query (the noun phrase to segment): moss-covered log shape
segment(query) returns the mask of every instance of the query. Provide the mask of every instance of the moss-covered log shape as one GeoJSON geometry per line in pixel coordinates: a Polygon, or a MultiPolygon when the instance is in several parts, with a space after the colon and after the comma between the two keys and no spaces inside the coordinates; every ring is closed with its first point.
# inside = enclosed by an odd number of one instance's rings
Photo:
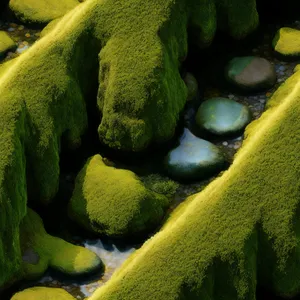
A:
{"type": "Polygon", "coordinates": [[[27,191],[31,200],[48,203],[56,192],[58,187],[59,167],[59,153],[62,139],[72,146],[80,145],[80,137],[87,126],[86,103],[92,105],[89,92],[97,81],[99,58],[100,63],[98,103],[102,116],[99,132],[101,140],[109,146],[120,149],[137,151],[145,148],[150,142],[160,142],[172,136],[179,114],[185,103],[187,93],[185,85],[179,76],[178,68],[187,51],[187,26],[199,33],[198,42],[206,44],[210,42],[215,32],[217,18],[221,18],[225,27],[234,36],[240,38],[255,28],[258,19],[255,7],[255,0],[233,0],[230,6],[224,1],[218,1],[218,10],[213,0],[168,0],[164,1],[152,0],[147,1],[139,0],[120,1],[116,0],[87,0],[66,14],[58,24],[43,38],[19,57],[0,77],[0,256],[0,287],[18,276],[20,271],[21,257],[19,238],[19,224],[26,213],[27,191]]]}
{"type": "Polygon", "coordinates": [[[23,22],[27,23],[42,24],[46,24],[53,20],[61,17],[69,11],[73,9],[73,8],[80,3],[76,0],[10,0],[9,5],[10,9],[13,11],[17,18],[18,18],[23,22]]]}
{"type": "Polygon", "coordinates": [[[73,245],[59,238],[47,234],[44,228],[42,220],[35,212],[28,208],[28,212],[21,224],[20,229],[23,266],[23,277],[26,279],[35,279],[39,277],[50,267],[63,273],[69,276],[79,276],[88,275],[92,273],[99,272],[104,270],[104,266],[100,258],[93,252],[83,247],[73,245]]]}
{"type": "Polygon", "coordinates": [[[133,172],[127,170],[119,169],[105,165],[100,155],[96,155],[90,158],[77,177],[74,192],[69,204],[69,214],[71,218],[86,228],[100,234],[115,237],[122,237],[131,236],[147,232],[159,225],[170,202],[170,200],[166,197],[148,190],[133,172]]]}
{"type": "Polygon", "coordinates": [[[132,256],[104,287],[95,292],[90,300],[107,300],[156,299],[160,300],[191,299],[254,299],[257,284],[270,288],[279,295],[291,297],[300,292],[300,233],[299,229],[300,187],[299,177],[300,167],[300,124],[299,120],[300,78],[300,71],[298,71],[276,91],[268,104],[268,109],[259,120],[253,122],[247,129],[247,138],[228,171],[214,181],[202,192],[192,197],[177,210],[161,231],[132,256]]]}
{"type": "Polygon", "coordinates": [[[73,297],[68,293],[64,290],[59,288],[33,287],[35,288],[29,288],[20,292],[16,293],[11,299],[12,300],[75,300],[75,298],[73,297]]]}

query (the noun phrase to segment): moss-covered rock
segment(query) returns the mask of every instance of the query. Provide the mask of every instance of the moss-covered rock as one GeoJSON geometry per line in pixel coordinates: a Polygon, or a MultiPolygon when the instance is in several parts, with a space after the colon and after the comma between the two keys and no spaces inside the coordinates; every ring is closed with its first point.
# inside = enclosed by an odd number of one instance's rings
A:
{"type": "Polygon", "coordinates": [[[13,11],[17,18],[26,23],[33,23],[46,24],[55,19],[61,17],[65,14],[70,10],[80,3],[76,0],[37,0],[39,1],[33,0],[10,0],[9,5],[10,9],[13,11]]]}
{"type": "MultiPolygon", "coordinates": [[[[153,142],[160,142],[173,136],[175,126],[186,100],[187,92],[185,85],[179,74],[178,69],[187,52],[187,27],[193,27],[201,33],[197,41],[206,43],[210,42],[214,36],[217,18],[215,6],[215,1],[178,0],[156,1],[130,0],[126,1],[106,0],[90,0],[78,5],[63,17],[61,21],[44,37],[19,57],[15,61],[1,76],[0,81],[0,217],[0,287],[20,277],[21,257],[19,226],[26,213],[27,198],[47,205],[57,191],[59,174],[59,153],[62,145],[76,146],[80,144],[80,138],[87,127],[86,104],[90,107],[96,106],[91,96],[99,79],[98,105],[102,116],[99,132],[100,139],[109,146],[119,149],[137,151],[143,149],[153,142]],[[97,72],[100,58],[100,73],[97,72]]],[[[223,16],[230,16],[228,32],[235,37],[240,37],[251,31],[257,23],[257,14],[254,0],[239,0],[230,6],[224,5],[223,16]],[[231,24],[239,24],[238,31],[231,24]]],[[[39,4],[44,5],[45,1],[32,1],[32,8],[39,4]]],[[[14,0],[11,6],[19,2],[14,0]]]]}
{"type": "Polygon", "coordinates": [[[170,203],[169,198],[146,189],[142,183],[133,172],[126,170],[118,169],[105,165],[100,155],[96,155],[88,160],[84,167],[77,176],[75,188],[69,206],[69,214],[71,218],[86,228],[92,230],[97,233],[115,237],[124,237],[142,233],[151,230],[161,222],[165,211],[170,203]]]}
{"type": "Polygon", "coordinates": [[[220,98],[212,98],[202,102],[197,112],[196,117],[196,122],[200,129],[206,132],[211,133],[215,135],[230,135],[235,134],[240,132],[250,123],[252,116],[250,109],[248,107],[233,100],[219,97],[220,98]]]}
{"type": "Polygon", "coordinates": [[[198,83],[196,79],[191,73],[187,73],[184,78],[184,81],[187,87],[188,91],[187,101],[191,101],[191,100],[195,99],[196,96],[198,91],[198,83]]]}
{"type": "Polygon", "coordinates": [[[103,270],[104,266],[100,258],[93,252],[83,247],[73,245],[59,238],[47,234],[44,228],[42,220],[35,212],[28,208],[28,213],[22,222],[20,227],[22,256],[24,277],[26,279],[33,279],[40,276],[50,267],[63,273],[70,276],[79,276],[86,275],[103,270]]]}
{"type": "Polygon", "coordinates": [[[76,300],[71,295],[64,290],[59,288],[33,287],[35,288],[29,288],[20,292],[16,293],[11,299],[12,300],[76,300]]]}
{"type": "Polygon", "coordinates": [[[12,50],[12,51],[16,49],[17,48],[16,44],[10,37],[6,32],[2,31],[0,31],[0,58],[4,56],[8,51],[12,50]]]}
{"type": "Polygon", "coordinates": [[[272,44],[275,51],[277,53],[287,58],[294,58],[296,59],[300,57],[300,31],[296,29],[285,27],[283,27],[277,31],[272,44]]]}
{"type": "Polygon", "coordinates": [[[206,179],[225,168],[226,164],[224,154],[213,144],[205,140],[199,138],[194,135],[187,129],[185,129],[183,134],[180,138],[180,144],[168,153],[164,161],[165,168],[169,176],[177,180],[184,181],[206,179]]]}
{"type": "Polygon", "coordinates": [[[257,285],[271,289],[277,294],[287,297],[293,297],[300,291],[299,218],[300,199],[299,194],[300,146],[299,142],[300,130],[299,114],[300,80],[299,70],[281,86],[269,101],[267,111],[247,128],[247,137],[229,169],[200,193],[193,196],[177,210],[161,231],[134,253],[113,276],[105,286],[96,291],[90,300],[145,299],[173,300],[178,299],[255,299],[257,285]]]}
{"type": "Polygon", "coordinates": [[[225,76],[229,83],[241,90],[251,92],[255,92],[268,89],[274,86],[276,82],[277,78],[275,68],[267,59],[259,57],[251,56],[244,57],[236,57],[231,60],[227,65],[225,69],[225,76]]]}

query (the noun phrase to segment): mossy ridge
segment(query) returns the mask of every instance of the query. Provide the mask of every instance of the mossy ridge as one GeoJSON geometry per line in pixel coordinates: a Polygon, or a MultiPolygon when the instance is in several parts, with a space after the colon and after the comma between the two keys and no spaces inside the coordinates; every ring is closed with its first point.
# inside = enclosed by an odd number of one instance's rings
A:
{"type": "Polygon", "coordinates": [[[139,150],[147,146],[150,142],[163,140],[171,136],[180,111],[184,105],[187,91],[178,73],[178,67],[187,50],[186,28],[194,2],[171,0],[163,2],[156,0],[145,1],[139,0],[120,1],[112,0],[89,0],[79,5],[69,12],[53,30],[17,59],[13,65],[1,76],[0,87],[1,97],[0,104],[0,126],[2,130],[0,137],[0,178],[1,244],[7,244],[1,248],[0,263],[0,287],[19,272],[20,263],[19,234],[18,225],[26,213],[27,189],[30,199],[48,203],[58,188],[60,139],[63,134],[71,145],[78,145],[82,134],[87,126],[87,118],[84,99],[90,88],[98,63],[97,56],[102,46],[100,73],[99,106],[104,115],[99,130],[100,136],[108,145],[125,150],[139,150]],[[29,175],[25,180],[25,174],[29,175]],[[138,55],[140,49],[142,54],[138,55]]]}
{"type": "Polygon", "coordinates": [[[174,215],[157,235],[145,243],[143,247],[130,257],[105,286],[96,291],[90,300],[125,299],[184,299],[188,298],[220,299],[219,289],[221,285],[222,296],[229,299],[255,299],[256,274],[263,274],[264,278],[260,283],[271,288],[277,293],[284,296],[293,296],[300,291],[300,276],[299,259],[295,259],[299,251],[299,221],[296,221],[299,207],[299,181],[300,157],[299,140],[300,130],[298,102],[300,95],[300,72],[298,71],[277,90],[268,104],[268,109],[259,120],[252,123],[247,129],[247,138],[228,171],[214,181],[202,192],[191,198],[188,204],[178,208],[174,215]],[[259,271],[255,272],[258,264],[259,271]]]}
{"type": "Polygon", "coordinates": [[[130,237],[147,232],[159,225],[163,218],[164,214],[170,203],[170,199],[157,193],[148,190],[134,173],[130,171],[106,166],[100,155],[95,155],[88,160],[84,167],[77,176],[74,192],[69,204],[69,216],[87,229],[95,231],[97,233],[113,237],[130,237]]]}
{"type": "Polygon", "coordinates": [[[79,276],[97,271],[103,270],[104,268],[100,258],[93,252],[83,247],[73,245],[59,238],[50,235],[45,231],[42,220],[33,210],[28,209],[26,217],[22,220],[20,228],[20,235],[22,252],[31,251],[37,257],[36,261],[25,261],[22,265],[23,277],[27,279],[35,279],[39,277],[50,267],[70,276],[79,276]]]}
{"type": "Polygon", "coordinates": [[[62,22],[63,31],[58,30],[42,39],[26,52],[14,61],[1,76],[0,87],[1,94],[0,123],[2,129],[0,137],[0,200],[1,222],[0,287],[13,278],[17,279],[20,272],[21,258],[19,243],[19,223],[26,214],[27,188],[31,199],[47,203],[55,194],[58,187],[60,138],[64,134],[70,144],[78,143],[80,136],[87,126],[87,120],[84,97],[89,88],[90,78],[86,78],[83,74],[91,74],[97,64],[97,40],[91,35],[92,27],[92,19],[87,16],[91,14],[93,1],[75,10],[62,22]],[[81,58],[85,56],[85,65],[81,64],[81,58]],[[26,178],[26,173],[31,176],[26,178]]]}

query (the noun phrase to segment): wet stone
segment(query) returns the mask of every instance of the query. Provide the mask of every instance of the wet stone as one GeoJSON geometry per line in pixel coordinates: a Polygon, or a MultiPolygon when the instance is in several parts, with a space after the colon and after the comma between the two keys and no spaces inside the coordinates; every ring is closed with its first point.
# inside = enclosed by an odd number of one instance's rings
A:
{"type": "Polygon", "coordinates": [[[225,71],[225,76],[229,83],[242,90],[250,92],[265,90],[271,88],[276,82],[276,73],[275,68],[267,59],[259,57],[251,56],[245,57],[237,57],[231,60],[227,65],[225,71]]]}

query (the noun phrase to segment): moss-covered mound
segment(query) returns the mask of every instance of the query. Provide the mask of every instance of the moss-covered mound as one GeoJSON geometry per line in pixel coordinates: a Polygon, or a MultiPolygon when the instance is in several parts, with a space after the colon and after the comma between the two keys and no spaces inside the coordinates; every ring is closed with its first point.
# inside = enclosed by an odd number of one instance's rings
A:
{"type": "Polygon", "coordinates": [[[24,277],[26,279],[32,279],[40,276],[50,267],[67,275],[76,276],[86,275],[94,272],[103,270],[104,268],[102,261],[95,253],[83,247],[73,245],[59,238],[47,234],[44,228],[42,220],[35,212],[28,208],[28,212],[26,216],[23,220],[20,227],[21,235],[21,244],[23,265],[24,277]]]}
{"type": "Polygon", "coordinates": [[[10,37],[6,32],[2,31],[0,31],[0,60],[8,51],[16,49],[16,44],[10,37]]]}
{"type": "Polygon", "coordinates": [[[276,52],[282,56],[289,58],[299,58],[300,56],[300,31],[292,28],[284,27],[280,29],[279,29],[275,36],[273,40],[273,47],[275,51],[276,52]]]}
{"type": "MultiPolygon", "coordinates": [[[[149,1],[137,0],[120,1],[114,0],[88,0],[77,6],[63,17],[61,21],[44,37],[24,53],[1,75],[0,82],[0,243],[0,286],[20,276],[21,256],[19,237],[19,225],[26,213],[27,191],[30,199],[42,203],[48,203],[57,191],[59,174],[59,153],[62,144],[68,144],[73,147],[80,145],[80,137],[87,127],[86,105],[95,106],[91,93],[98,80],[98,65],[100,60],[99,90],[98,103],[102,116],[99,132],[101,140],[112,147],[127,150],[139,150],[145,148],[150,142],[159,142],[172,136],[179,114],[185,103],[187,93],[185,85],[178,72],[178,68],[187,51],[187,27],[196,28],[196,32],[201,32],[198,41],[206,43],[212,40],[215,31],[217,18],[221,17],[225,26],[233,36],[242,37],[254,28],[258,21],[254,0],[233,1],[232,5],[227,5],[224,1],[220,1],[217,11],[213,0],[206,1],[186,0],[149,1]],[[232,24],[239,24],[237,31],[232,24]]],[[[33,4],[46,2],[35,0],[33,4]]]]}
{"type": "Polygon", "coordinates": [[[45,24],[57,18],[61,17],[65,14],[70,10],[80,3],[76,0],[10,0],[9,5],[10,8],[14,13],[22,22],[29,23],[34,23],[45,24]]]}
{"type": "Polygon", "coordinates": [[[99,289],[89,300],[144,299],[254,299],[257,284],[270,288],[278,294],[287,297],[295,296],[300,290],[300,250],[299,245],[300,233],[299,229],[300,185],[299,179],[300,161],[300,124],[299,119],[300,71],[297,71],[273,96],[268,105],[268,109],[261,118],[250,125],[247,130],[247,138],[229,170],[213,182],[202,192],[192,197],[178,209],[160,232],[132,256],[104,287],[99,289]]]}
{"type": "Polygon", "coordinates": [[[100,234],[117,237],[131,236],[143,232],[148,231],[161,222],[165,212],[170,202],[167,197],[148,190],[133,172],[112,167],[106,166],[100,155],[96,155],[90,158],[84,167],[77,176],[75,188],[69,206],[69,213],[70,217],[83,226],[100,234]]]}
{"type": "Polygon", "coordinates": [[[39,287],[35,287],[33,288],[29,288],[20,292],[19,292],[12,297],[11,300],[76,300],[71,295],[64,290],[59,288],[51,288],[39,287]]]}

